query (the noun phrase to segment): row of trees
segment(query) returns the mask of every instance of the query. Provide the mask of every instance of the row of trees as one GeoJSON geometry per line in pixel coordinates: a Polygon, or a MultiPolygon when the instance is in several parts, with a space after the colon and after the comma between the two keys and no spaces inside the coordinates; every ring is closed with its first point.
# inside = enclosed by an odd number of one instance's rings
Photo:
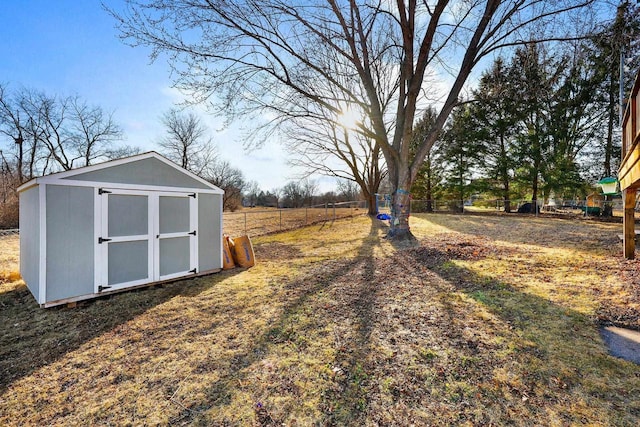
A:
{"type": "MultiPolygon", "coordinates": [[[[39,91],[23,89],[12,92],[5,86],[0,86],[0,207],[0,224],[4,227],[16,227],[18,220],[18,203],[16,188],[21,184],[37,176],[89,165],[138,153],[140,149],[121,144],[123,132],[113,119],[113,115],[96,106],[90,106],[78,97],[65,97],[51,96],[39,91]]],[[[317,184],[313,180],[291,181],[282,188],[267,192],[261,191],[257,182],[248,182],[240,169],[221,159],[214,141],[201,119],[194,113],[171,109],[160,118],[165,133],[157,141],[159,151],[174,162],[224,190],[223,209],[228,212],[238,209],[244,201],[250,205],[274,206],[296,208],[326,201],[332,202],[349,197],[352,201],[360,196],[350,181],[339,182],[338,194],[331,192],[319,196],[317,184]]]]}
{"type": "Polygon", "coordinates": [[[113,114],[105,111],[100,107],[91,105],[77,96],[52,96],[40,91],[25,89],[12,91],[5,85],[0,85],[0,133],[8,143],[1,151],[3,165],[20,184],[36,176],[62,170],[70,170],[76,167],[86,166],[98,161],[120,157],[136,150],[115,143],[122,139],[122,128],[113,121],[113,114]]]}
{"type": "Polygon", "coordinates": [[[334,203],[356,201],[360,200],[362,196],[358,185],[353,180],[337,180],[336,191],[328,191],[321,194],[318,191],[318,185],[315,181],[308,179],[302,180],[290,181],[281,188],[276,188],[272,190],[268,191],[261,190],[256,182],[250,182],[245,190],[244,202],[245,206],[253,207],[257,206],[287,208],[295,208],[308,207],[328,203],[334,203]]]}
{"type": "MultiPolygon", "coordinates": [[[[92,106],[77,96],[52,96],[40,91],[25,89],[12,91],[6,86],[0,84],[0,227],[16,227],[18,223],[18,198],[16,190],[21,184],[35,177],[55,172],[68,170],[139,153],[141,149],[122,144],[123,134],[121,127],[114,121],[113,114],[105,111],[100,106],[92,106]]],[[[195,114],[171,110],[160,118],[166,133],[157,142],[160,152],[178,164],[225,190],[224,210],[234,210],[240,206],[246,181],[241,171],[226,161],[220,160],[215,145],[206,128],[195,114]]]]}
{"type": "Polygon", "coordinates": [[[337,192],[328,192],[324,194],[318,194],[318,185],[314,180],[306,179],[287,182],[282,188],[277,188],[270,191],[261,190],[257,182],[246,180],[241,170],[232,166],[227,160],[221,160],[215,144],[209,134],[207,128],[195,113],[185,113],[173,109],[163,115],[161,120],[167,132],[159,142],[161,153],[171,160],[224,190],[223,210],[234,211],[244,204],[248,206],[268,206],[288,208],[298,208],[319,203],[356,200],[360,198],[360,187],[352,180],[342,179],[337,182],[337,192]]]}
{"type": "MultiPolygon", "coordinates": [[[[505,211],[511,210],[509,200],[525,198],[536,201],[540,196],[546,199],[551,193],[563,198],[583,197],[593,183],[603,177],[615,175],[620,159],[620,133],[614,131],[619,126],[619,61],[621,45],[631,46],[638,41],[640,23],[638,9],[626,5],[627,9],[620,8],[615,21],[592,38],[568,45],[554,45],[553,49],[534,44],[518,47],[510,59],[498,58],[482,76],[469,101],[455,109],[445,129],[428,155],[412,190],[416,199],[453,198],[461,201],[476,193],[505,200],[505,211]],[[620,33],[626,34],[626,40],[620,41],[620,33]]],[[[420,139],[435,119],[435,111],[428,110],[415,129],[414,137],[420,139]]],[[[636,69],[639,57],[636,53],[628,58],[632,69],[636,69]]],[[[628,77],[625,83],[630,86],[634,81],[628,77]]]]}
{"type": "Polygon", "coordinates": [[[0,156],[0,201],[2,205],[0,212],[0,225],[15,226],[18,220],[18,203],[15,189],[21,184],[36,176],[74,168],[135,153],[136,149],[120,144],[122,137],[122,128],[113,120],[113,114],[104,110],[98,106],[91,105],[77,96],[53,96],[40,91],[27,89],[11,90],[8,86],[0,84],[0,156]]]}
{"type": "Polygon", "coordinates": [[[159,140],[160,152],[170,160],[217,186],[225,191],[223,199],[223,211],[233,211],[239,208],[242,202],[243,192],[248,185],[242,171],[220,157],[217,146],[210,135],[208,129],[197,115],[192,112],[182,112],[177,109],[171,109],[162,116],[161,121],[165,129],[165,135],[159,140]]]}

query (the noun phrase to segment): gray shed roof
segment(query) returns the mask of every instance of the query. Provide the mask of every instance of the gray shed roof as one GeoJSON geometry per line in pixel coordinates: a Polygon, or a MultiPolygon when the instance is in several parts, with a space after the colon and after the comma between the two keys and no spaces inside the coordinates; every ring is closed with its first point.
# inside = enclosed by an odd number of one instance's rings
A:
{"type": "Polygon", "coordinates": [[[95,187],[105,185],[115,188],[156,190],[160,189],[188,191],[196,190],[200,192],[219,194],[224,194],[223,190],[179,166],[154,151],[129,157],[35,178],[21,185],[17,190],[21,192],[36,185],[47,184],[95,187]]]}

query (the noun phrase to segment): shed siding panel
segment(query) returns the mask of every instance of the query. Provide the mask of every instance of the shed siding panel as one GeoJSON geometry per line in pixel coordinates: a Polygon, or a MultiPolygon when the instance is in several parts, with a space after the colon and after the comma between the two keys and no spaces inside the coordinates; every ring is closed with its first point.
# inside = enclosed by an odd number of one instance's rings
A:
{"type": "Polygon", "coordinates": [[[47,300],[51,301],[94,293],[94,190],[90,188],[47,185],[47,219],[47,267],[46,271],[47,283],[47,300]]]}
{"type": "Polygon", "coordinates": [[[155,158],[149,158],[101,169],[72,176],[67,179],[74,180],[91,181],[98,182],[161,186],[206,189],[210,189],[206,185],[155,158]]]}
{"type": "Polygon", "coordinates": [[[176,197],[162,196],[159,200],[159,230],[162,234],[166,233],[185,232],[191,231],[189,221],[189,211],[190,207],[189,198],[185,197],[176,197]]]}
{"type": "Polygon", "coordinates": [[[39,244],[40,237],[39,220],[39,187],[35,186],[19,194],[20,212],[19,220],[20,232],[20,273],[25,282],[37,301],[39,298],[39,244]]]}
{"type": "Polygon", "coordinates": [[[148,243],[145,239],[137,241],[110,243],[108,247],[108,285],[112,285],[117,284],[144,279],[149,276],[148,265],[148,243]]]}
{"type": "Polygon", "coordinates": [[[222,234],[222,220],[221,215],[222,195],[198,194],[198,219],[199,223],[198,240],[199,249],[198,247],[199,271],[206,271],[222,268],[221,238],[222,234]]]}
{"type": "Polygon", "coordinates": [[[188,271],[190,268],[189,248],[190,242],[190,237],[179,237],[177,238],[163,239],[159,241],[160,247],[160,258],[159,262],[160,266],[160,276],[163,276],[188,271]]]}

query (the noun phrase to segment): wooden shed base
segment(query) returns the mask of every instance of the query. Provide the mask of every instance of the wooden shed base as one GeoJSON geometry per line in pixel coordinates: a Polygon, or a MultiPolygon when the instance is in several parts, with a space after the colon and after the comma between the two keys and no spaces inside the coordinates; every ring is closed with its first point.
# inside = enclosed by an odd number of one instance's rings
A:
{"type": "Polygon", "coordinates": [[[48,308],[66,304],[68,308],[73,308],[77,306],[77,302],[114,294],[121,293],[137,289],[181,281],[209,275],[222,271],[222,269],[214,269],[192,275],[181,277],[139,285],[111,291],[105,291],[98,293],[94,293],[47,302],[43,304],[39,304],[41,308],[48,308]]]}

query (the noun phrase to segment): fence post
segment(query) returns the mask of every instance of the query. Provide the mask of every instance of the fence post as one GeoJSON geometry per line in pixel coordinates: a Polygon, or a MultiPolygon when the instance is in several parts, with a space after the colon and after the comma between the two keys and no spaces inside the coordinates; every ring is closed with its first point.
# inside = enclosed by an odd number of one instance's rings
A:
{"type": "Polygon", "coordinates": [[[308,207],[305,207],[305,225],[309,224],[308,223],[308,207]]]}
{"type": "Polygon", "coordinates": [[[336,205],[334,201],[333,206],[333,219],[335,222],[336,218],[336,205]]]}
{"type": "Polygon", "coordinates": [[[279,210],[280,224],[280,229],[281,231],[283,227],[282,222],[282,210],[279,210]]]}
{"type": "Polygon", "coordinates": [[[328,219],[328,202],[325,202],[325,221],[329,220],[328,219]]]}
{"type": "Polygon", "coordinates": [[[244,228],[245,234],[247,234],[248,236],[247,227],[247,212],[244,212],[244,228]]]}

